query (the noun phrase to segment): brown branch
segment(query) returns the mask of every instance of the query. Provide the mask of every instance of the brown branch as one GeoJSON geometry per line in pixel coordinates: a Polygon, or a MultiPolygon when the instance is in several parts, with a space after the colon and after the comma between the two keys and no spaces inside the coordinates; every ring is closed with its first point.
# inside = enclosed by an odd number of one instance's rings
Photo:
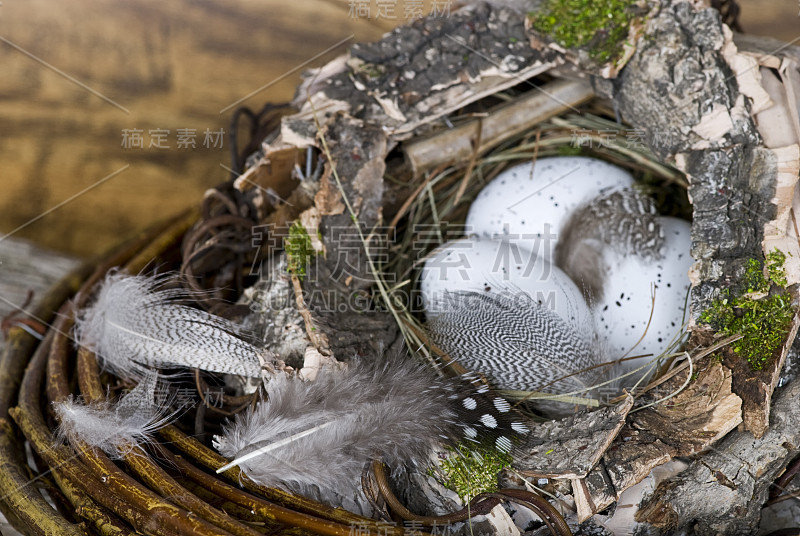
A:
{"type": "MultiPolygon", "coordinates": [[[[193,512],[212,524],[238,536],[258,536],[258,532],[238,522],[191,494],[155,463],[149,457],[140,447],[134,447],[122,457],[129,468],[137,475],[154,491],[162,497],[169,497],[172,502],[189,512],[193,512]]],[[[82,347],[78,355],[78,378],[82,393],[87,402],[102,400],[104,395],[99,378],[99,371],[93,354],[82,347]]],[[[67,386],[63,380],[66,371],[62,367],[66,366],[64,359],[50,359],[54,366],[49,368],[53,382],[58,382],[56,396],[66,393],[67,386]]],[[[101,454],[97,459],[102,461],[102,466],[109,467],[110,461],[104,460],[101,454]]]]}
{"type": "MultiPolygon", "coordinates": [[[[0,474],[0,507],[5,515],[17,525],[25,525],[31,534],[47,533],[71,534],[74,529],[59,516],[29,484],[29,475],[23,455],[24,450],[19,441],[19,435],[9,417],[10,407],[16,399],[28,358],[34,350],[36,340],[20,328],[11,328],[0,363],[0,466],[4,467],[0,474]]],[[[92,265],[98,265],[91,279],[96,281],[111,267],[123,263],[146,244],[152,241],[154,236],[174,224],[174,219],[141,232],[128,242],[117,248],[101,262],[89,262],[66,276],[44,295],[40,304],[35,310],[33,316],[45,322],[49,321],[62,303],[79,288],[83,279],[92,272],[92,265]]],[[[51,437],[47,447],[53,443],[51,437]]]]}
{"type": "Polygon", "coordinates": [[[557,80],[498,107],[479,120],[473,120],[423,139],[407,143],[403,148],[405,154],[415,176],[425,171],[450,162],[460,162],[469,159],[472,154],[480,154],[528,130],[537,124],[585,102],[594,97],[593,89],[585,81],[573,81],[557,80]]]}
{"type": "Polygon", "coordinates": [[[326,335],[318,330],[315,325],[311,313],[306,306],[303,296],[303,291],[299,277],[295,274],[291,274],[291,279],[296,303],[298,310],[304,321],[306,332],[310,341],[319,352],[324,356],[330,357],[332,354],[328,340],[326,335]]]}
{"type": "MultiPolygon", "coordinates": [[[[57,468],[65,478],[99,503],[129,521],[137,530],[149,534],[166,535],[170,534],[161,530],[153,530],[152,524],[162,522],[164,527],[172,527],[175,523],[163,518],[156,512],[151,513],[139,508],[133,503],[117,494],[83,465],[71,451],[55,442],[45,423],[39,404],[42,381],[48,356],[55,332],[51,331],[49,336],[36,351],[28,367],[20,389],[20,405],[8,411],[41,458],[52,468],[57,468]]],[[[57,534],[83,534],[82,530],[76,532],[68,525],[57,534]]]]}
{"type": "Polygon", "coordinates": [[[56,483],[65,496],[73,506],[76,514],[92,523],[102,536],[134,536],[135,532],[120,518],[99,505],[78,487],[68,478],[62,477],[61,471],[53,468],[51,472],[56,483]]]}
{"type": "MultiPolygon", "coordinates": [[[[332,521],[349,527],[357,524],[360,527],[371,527],[377,531],[385,531],[387,527],[377,527],[375,522],[342,509],[326,506],[306,498],[273,488],[268,488],[259,485],[246,478],[244,474],[236,467],[224,473],[231,480],[241,484],[244,488],[260,495],[279,504],[262,504],[259,508],[268,508],[267,513],[278,521],[291,522],[283,517],[287,509],[304,512],[320,519],[332,521]]],[[[172,446],[183,452],[191,459],[212,470],[216,470],[224,465],[229,461],[193,438],[188,436],[173,426],[167,426],[159,431],[160,435],[172,446]]],[[[186,466],[185,470],[194,477],[203,472],[199,470],[193,472],[186,466]]],[[[385,536],[402,536],[402,531],[398,530],[385,536]]],[[[204,484],[211,485],[213,481],[203,480],[204,484]]],[[[215,485],[219,480],[211,476],[215,485]]],[[[179,457],[176,462],[180,464],[179,457]]]]}

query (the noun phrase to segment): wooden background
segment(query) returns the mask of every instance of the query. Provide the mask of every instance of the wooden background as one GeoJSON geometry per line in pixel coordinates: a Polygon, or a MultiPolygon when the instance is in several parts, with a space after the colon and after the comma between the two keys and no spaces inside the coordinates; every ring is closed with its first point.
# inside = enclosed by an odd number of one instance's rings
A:
{"type": "MultiPolygon", "coordinates": [[[[82,256],[101,252],[151,222],[199,202],[204,190],[226,179],[228,174],[219,164],[230,165],[228,127],[232,104],[260,88],[264,88],[241,103],[257,111],[266,101],[279,102],[291,98],[301,72],[292,70],[318,55],[308,66],[319,66],[344,51],[347,43],[329,51],[331,46],[353,35],[352,41],[372,41],[404,20],[410,0],[395,0],[394,18],[375,18],[379,11],[374,0],[370,4],[371,19],[353,17],[351,0],[173,0],[169,2],[105,0],[2,0],[0,11],[0,233],[34,240],[39,245],[82,256]],[[144,148],[123,148],[123,129],[142,129],[144,148]],[[195,148],[178,147],[178,129],[195,129],[195,148]],[[204,132],[224,130],[221,147],[204,147],[204,132]],[[163,144],[169,148],[149,147],[154,129],[169,130],[163,144]]],[[[746,31],[790,41],[800,37],[797,0],[740,0],[744,10],[742,22],[746,31]]],[[[422,10],[428,14],[432,2],[425,1],[422,10]]]]}

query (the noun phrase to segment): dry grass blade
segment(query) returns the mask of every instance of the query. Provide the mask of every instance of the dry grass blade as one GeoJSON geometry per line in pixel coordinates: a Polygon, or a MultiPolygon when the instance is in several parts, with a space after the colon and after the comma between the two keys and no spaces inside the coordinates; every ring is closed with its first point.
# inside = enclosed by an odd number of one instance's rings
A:
{"type": "Polygon", "coordinates": [[[456,193],[454,204],[458,204],[463,196],[470,179],[477,160],[479,151],[481,144],[481,137],[483,129],[483,125],[481,120],[479,117],[476,123],[476,130],[475,139],[472,140],[473,150],[462,180],[456,193]]]}
{"type": "Polygon", "coordinates": [[[657,400],[639,407],[630,412],[633,413],[649,407],[657,405],[674,397],[681,393],[689,384],[692,378],[693,368],[693,361],[691,357],[688,353],[684,353],[689,369],[687,377],[684,383],[677,389],[668,395],[657,400]]]}
{"type": "MultiPolygon", "coordinates": [[[[686,361],[662,375],[638,391],[637,395],[643,394],[655,388],[669,380],[690,366],[690,362],[686,361]]],[[[733,335],[726,338],[705,349],[690,357],[695,362],[736,341],[742,338],[742,335],[733,335]]]]}

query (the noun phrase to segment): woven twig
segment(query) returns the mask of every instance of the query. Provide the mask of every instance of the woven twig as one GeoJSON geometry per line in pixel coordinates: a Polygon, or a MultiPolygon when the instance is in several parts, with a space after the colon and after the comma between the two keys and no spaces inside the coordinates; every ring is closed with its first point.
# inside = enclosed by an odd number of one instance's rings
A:
{"type": "MultiPolygon", "coordinates": [[[[214,469],[226,463],[223,458],[176,428],[170,427],[161,433],[170,445],[155,445],[152,453],[136,447],[117,464],[97,450],[78,444],[75,451],[56,442],[51,425],[41,404],[44,380],[47,403],[70,397],[70,380],[76,368],[80,395],[88,401],[104,398],[105,394],[95,356],[83,348],[75,355],[68,335],[72,327],[74,310],[88,299],[91,289],[110,268],[124,263],[127,270],[135,274],[155,259],[162,259],[176,246],[197,214],[192,214],[171,224],[167,230],[138,242],[98,264],[93,274],[81,287],[75,302],[62,305],[55,323],[32,356],[23,377],[22,367],[3,369],[7,373],[18,373],[16,382],[22,381],[16,408],[9,412],[44,463],[54,474],[59,493],[72,506],[76,518],[89,522],[79,527],[54,511],[28,483],[31,470],[19,461],[21,445],[8,425],[11,442],[0,446],[0,455],[16,461],[15,480],[5,484],[7,504],[28,505],[18,509],[20,523],[30,534],[84,534],[84,528],[100,534],[128,534],[134,531],[156,535],[252,535],[277,532],[299,534],[309,532],[334,536],[348,536],[356,523],[362,531],[399,535],[400,530],[380,526],[374,521],[277,490],[263,488],[249,483],[237,469],[226,472],[227,481],[211,476],[199,467],[214,469]],[[247,491],[235,487],[241,480],[247,491]],[[232,506],[223,510],[216,505],[232,506]]],[[[9,354],[21,363],[26,363],[34,344],[15,345],[12,338],[9,354]]],[[[66,288],[63,284],[45,305],[52,307],[77,288],[77,275],[66,288]]],[[[4,393],[7,405],[13,403],[12,393],[4,393]]]]}

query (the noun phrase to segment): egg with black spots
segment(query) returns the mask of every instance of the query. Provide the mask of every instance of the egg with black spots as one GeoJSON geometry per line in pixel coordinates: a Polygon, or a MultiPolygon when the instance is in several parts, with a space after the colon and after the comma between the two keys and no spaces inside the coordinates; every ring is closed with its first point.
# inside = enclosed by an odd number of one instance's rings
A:
{"type": "Polygon", "coordinates": [[[576,156],[539,158],[534,164],[528,163],[517,165],[504,171],[483,188],[471,205],[466,221],[467,232],[482,237],[517,241],[540,257],[550,259],[565,221],[571,212],[584,203],[596,197],[632,186],[635,180],[627,171],[599,159],[576,156]]]}

